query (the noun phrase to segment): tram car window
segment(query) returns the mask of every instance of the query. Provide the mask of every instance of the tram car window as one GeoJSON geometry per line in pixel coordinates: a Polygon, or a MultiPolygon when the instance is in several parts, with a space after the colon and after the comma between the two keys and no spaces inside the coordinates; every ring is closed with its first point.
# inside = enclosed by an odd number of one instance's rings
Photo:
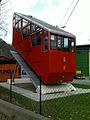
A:
{"type": "Polygon", "coordinates": [[[30,35],[30,26],[26,26],[26,27],[22,29],[23,37],[26,37],[30,35]]]}
{"type": "Polygon", "coordinates": [[[31,36],[33,37],[31,38],[32,42],[32,47],[36,46],[41,44],[41,34],[39,33],[31,36]]]}
{"type": "Polygon", "coordinates": [[[68,49],[68,38],[64,38],[64,48],[67,49],[68,49]]]}
{"type": "Polygon", "coordinates": [[[48,50],[48,37],[45,37],[44,40],[44,49],[47,50],[48,50]]]}
{"type": "Polygon", "coordinates": [[[58,49],[63,49],[63,43],[64,45],[63,41],[63,37],[59,36],[58,37],[58,49]]]}
{"type": "Polygon", "coordinates": [[[32,33],[40,30],[41,28],[38,26],[32,23],[32,33]]]}
{"type": "Polygon", "coordinates": [[[28,37],[30,34],[30,22],[24,19],[22,19],[22,33],[23,37],[28,37]]]}
{"type": "Polygon", "coordinates": [[[21,29],[21,19],[17,14],[15,17],[14,15],[14,20],[13,24],[17,32],[18,31],[21,29]]]}
{"type": "Polygon", "coordinates": [[[18,32],[21,28],[21,21],[18,21],[15,26],[15,27],[18,32]]]}
{"type": "Polygon", "coordinates": [[[56,49],[56,35],[52,35],[51,33],[51,49],[56,49]]]}

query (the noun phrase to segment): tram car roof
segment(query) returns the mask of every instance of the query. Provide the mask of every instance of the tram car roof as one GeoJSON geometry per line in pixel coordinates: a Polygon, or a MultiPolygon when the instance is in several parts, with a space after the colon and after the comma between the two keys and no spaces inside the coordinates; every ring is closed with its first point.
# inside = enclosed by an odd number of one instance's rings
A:
{"type": "Polygon", "coordinates": [[[54,34],[58,34],[64,36],[75,38],[75,35],[74,35],[59,28],[45,22],[41,20],[29,15],[25,15],[20,13],[13,13],[17,15],[18,15],[23,18],[27,20],[32,22],[33,23],[46,30],[49,31],[54,34]]]}

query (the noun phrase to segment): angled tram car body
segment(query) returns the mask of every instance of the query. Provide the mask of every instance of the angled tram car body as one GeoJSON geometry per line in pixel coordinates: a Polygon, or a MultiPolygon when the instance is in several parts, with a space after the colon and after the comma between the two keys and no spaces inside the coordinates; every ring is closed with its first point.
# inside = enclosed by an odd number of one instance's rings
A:
{"type": "Polygon", "coordinates": [[[30,66],[32,69],[40,78],[45,84],[57,84],[63,82],[69,82],[73,80],[76,71],[75,56],[76,56],[75,51],[75,36],[72,34],[62,30],[45,22],[42,21],[31,16],[24,15],[19,13],[14,13],[13,22],[13,46],[14,46],[16,50],[30,66]]]}

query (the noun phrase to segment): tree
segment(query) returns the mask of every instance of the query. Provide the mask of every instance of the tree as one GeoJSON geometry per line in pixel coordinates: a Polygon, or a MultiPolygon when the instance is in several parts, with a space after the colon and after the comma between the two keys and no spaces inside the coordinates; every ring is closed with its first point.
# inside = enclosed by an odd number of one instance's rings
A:
{"type": "Polygon", "coordinates": [[[7,14],[10,10],[9,6],[10,8],[9,4],[8,6],[9,0],[0,0],[0,37],[5,37],[7,34],[8,30],[7,26],[8,24],[7,20],[8,16],[7,14]]]}

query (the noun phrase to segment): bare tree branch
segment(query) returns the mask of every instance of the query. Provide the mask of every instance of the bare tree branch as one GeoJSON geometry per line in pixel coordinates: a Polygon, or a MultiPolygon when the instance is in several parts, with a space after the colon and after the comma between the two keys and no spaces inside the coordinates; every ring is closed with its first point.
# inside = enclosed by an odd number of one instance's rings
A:
{"type": "Polygon", "coordinates": [[[0,0],[0,36],[4,37],[4,39],[7,34],[9,30],[8,30],[7,26],[8,24],[8,20],[9,16],[7,15],[10,15],[6,13],[8,12],[13,8],[10,8],[9,3],[8,5],[9,1],[5,0],[6,1],[0,0]]]}
{"type": "Polygon", "coordinates": [[[12,8],[10,8],[10,9],[1,13],[1,14],[5,14],[5,13],[10,11],[12,8]]]}
{"type": "MultiPolygon", "coordinates": [[[[5,2],[1,4],[0,5],[1,6],[5,4],[7,3],[5,2]]],[[[1,2],[0,1],[0,3],[1,3],[1,2]]]]}

